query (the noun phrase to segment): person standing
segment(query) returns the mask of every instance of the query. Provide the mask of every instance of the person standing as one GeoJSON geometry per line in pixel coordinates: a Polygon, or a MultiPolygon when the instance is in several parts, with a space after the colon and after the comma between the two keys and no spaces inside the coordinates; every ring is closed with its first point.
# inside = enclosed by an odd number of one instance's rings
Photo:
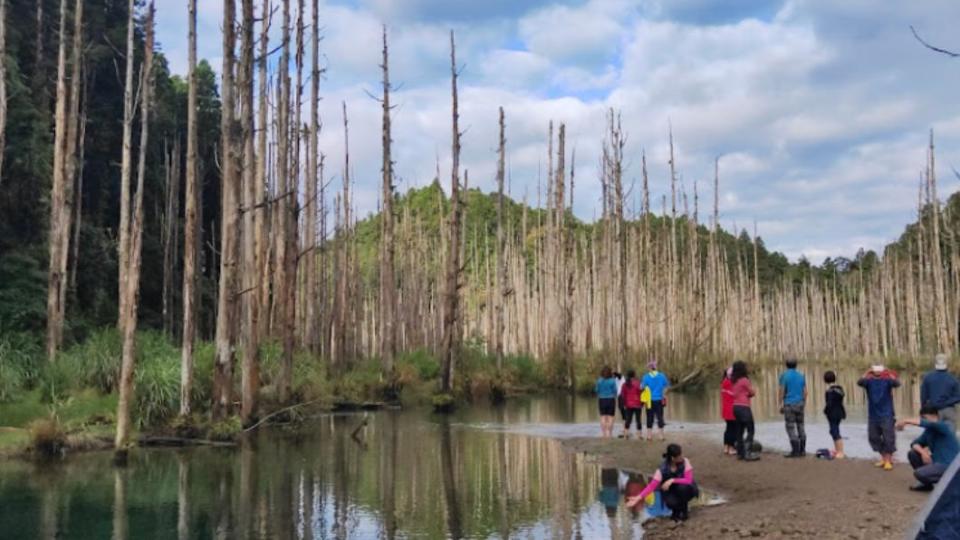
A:
{"type": "Polygon", "coordinates": [[[721,415],[726,425],[723,437],[725,455],[736,455],[736,438],[737,424],[733,409],[734,403],[732,388],[733,384],[731,378],[732,372],[732,368],[728,367],[724,372],[720,390],[721,396],[721,415]]]}
{"type": "Polygon", "coordinates": [[[665,423],[664,416],[665,396],[669,388],[669,381],[667,377],[657,369],[657,362],[654,360],[648,363],[648,372],[644,376],[641,383],[641,391],[644,389],[649,389],[650,395],[650,403],[647,413],[647,439],[652,440],[654,421],[657,423],[659,439],[664,441],[664,431],[665,423]]]}
{"type": "Polygon", "coordinates": [[[751,406],[751,400],[756,394],[749,378],[747,366],[744,361],[735,361],[732,367],[731,378],[732,384],[731,391],[733,395],[733,411],[737,423],[736,436],[736,448],[739,460],[754,461],[761,459],[753,451],[755,427],[751,406]]]}
{"type": "Polygon", "coordinates": [[[829,385],[825,393],[825,404],[824,413],[827,418],[829,426],[829,431],[835,447],[834,454],[834,458],[839,459],[845,458],[844,445],[840,432],[840,424],[842,420],[846,419],[846,413],[844,405],[845,392],[842,386],[836,384],[836,374],[832,371],[827,371],[824,375],[824,382],[829,385]]]}
{"type": "Polygon", "coordinates": [[[635,371],[631,369],[627,372],[625,380],[621,387],[621,391],[620,396],[623,403],[624,430],[623,434],[623,438],[629,438],[631,423],[635,420],[638,440],[642,435],[642,407],[640,383],[637,379],[635,371]]]}
{"type": "Polygon", "coordinates": [[[612,370],[608,367],[604,367],[601,371],[601,374],[596,383],[595,390],[598,400],[598,407],[600,416],[601,434],[602,438],[608,438],[612,437],[615,417],[617,394],[617,387],[616,380],[613,376],[612,370]]]}
{"type": "Polygon", "coordinates": [[[804,417],[805,402],[807,397],[807,389],[804,375],[797,370],[797,359],[789,358],[785,361],[786,369],[781,375],[779,380],[781,411],[785,419],[785,425],[791,447],[791,451],[783,456],[789,458],[802,457],[806,454],[805,450],[806,440],[804,417]]]}
{"type": "Polygon", "coordinates": [[[945,423],[956,433],[957,427],[957,405],[960,401],[960,381],[947,370],[947,356],[941,353],[936,355],[934,370],[924,376],[921,385],[921,406],[931,406],[937,410],[939,420],[945,423]]]}
{"type": "Polygon", "coordinates": [[[910,487],[914,491],[931,491],[953,461],[960,452],[960,445],[952,427],[938,416],[939,411],[935,406],[926,405],[921,408],[920,418],[903,420],[897,423],[896,428],[901,431],[906,425],[914,425],[924,428],[923,433],[911,443],[911,449],[908,454],[909,461],[914,470],[914,475],[920,484],[910,487]]]}
{"type": "Polygon", "coordinates": [[[892,457],[896,451],[895,424],[895,412],[892,391],[900,386],[900,382],[896,373],[879,364],[874,366],[861,377],[857,384],[865,389],[868,403],[868,436],[870,444],[873,450],[881,455],[881,460],[874,465],[888,471],[893,469],[892,457]]]}

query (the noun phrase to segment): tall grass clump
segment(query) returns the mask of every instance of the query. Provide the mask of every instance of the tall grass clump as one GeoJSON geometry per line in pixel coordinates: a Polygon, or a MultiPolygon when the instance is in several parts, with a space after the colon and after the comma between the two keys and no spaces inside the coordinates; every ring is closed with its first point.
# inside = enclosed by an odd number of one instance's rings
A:
{"type": "Polygon", "coordinates": [[[34,337],[25,333],[11,333],[0,336],[0,402],[8,402],[14,399],[19,392],[34,384],[40,373],[40,368],[43,364],[43,357],[42,348],[34,337]]]}

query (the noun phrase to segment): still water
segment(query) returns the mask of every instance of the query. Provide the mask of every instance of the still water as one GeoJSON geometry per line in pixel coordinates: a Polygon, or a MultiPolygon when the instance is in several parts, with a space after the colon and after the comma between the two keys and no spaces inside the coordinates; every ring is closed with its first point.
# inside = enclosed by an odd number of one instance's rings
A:
{"type": "MultiPolygon", "coordinates": [[[[596,435],[596,407],[593,399],[551,396],[512,401],[503,407],[473,406],[446,418],[418,410],[319,416],[294,432],[277,428],[263,431],[238,449],[139,450],[125,469],[112,468],[108,452],[74,456],[62,463],[42,465],[11,461],[0,464],[0,538],[79,539],[293,538],[304,539],[349,538],[640,538],[644,520],[664,512],[658,501],[636,513],[623,507],[624,493],[634,493],[645,481],[638,471],[607,470],[587,456],[567,452],[557,438],[596,435]],[[365,420],[367,425],[351,436],[365,420]]],[[[709,385],[700,391],[669,396],[668,430],[702,431],[707,437],[719,432],[719,403],[715,387],[709,385]]],[[[760,392],[755,405],[762,439],[767,431],[770,445],[783,436],[781,423],[776,422],[776,372],[755,376],[760,392]]],[[[862,392],[855,388],[855,373],[841,373],[841,382],[848,390],[849,436],[852,443],[865,417],[862,392]]],[[[807,410],[811,421],[819,421],[823,390],[819,370],[811,369],[807,376],[812,388],[807,410]]],[[[919,387],[915,378],[906,378],[898,396],[898,411],[913,413],[919,387]]],[[[702,504],[719,502],[706,485],[702,504]]],[[[812,441],[821,426],[809,426],[812,441]]]]}

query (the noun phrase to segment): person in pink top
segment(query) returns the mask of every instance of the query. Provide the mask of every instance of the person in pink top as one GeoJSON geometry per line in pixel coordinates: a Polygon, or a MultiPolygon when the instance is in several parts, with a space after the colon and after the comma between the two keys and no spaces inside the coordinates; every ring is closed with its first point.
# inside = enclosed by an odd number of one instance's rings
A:
{"type": "Polygon", "coordinates": [[[661,490],[663,503],[671,510],[673,521],[685,521],[689,516],[689,502],[699,496],[699,490],[693,476],[693,467],[689,460],[684,457],[680,446],[676,444],[669,444],[663,456],[664,460],[647,485],[639,494],[628,498],[626,502],[627,506],[633,508],[657,489],[661,490]]]}
{"type": "Polygon", "coordinates": [[[737,360],[733,365],[731,371],[731,389],[733,400],[733,413],[737,423],[736,436],[736,444],[738,459],[746,461],[757,461],[759,457],[753,450],[755,427],[751,406],[751,400],[756,394],[749,379],[747,366],[745,362],[737,360]]]}
{"type": "Polygon", "coordinates": [[[737,424],[733,409],[733,394],[732,390],[733,384],[731,379],[732,373],[732,368],[728,367],[723,374],[720,391],[721,395],[721,414],[726,425],[723,437],[724,443],[724,455],[736,455],[736,436],[737,424]]]}
{"type": "Polygon", "coordinates": [[[637,378],[634,370],[628,370],[625,380],[621,388],[620,395],[624,405],[623,409],[624,423],[624,427],[623,438],[629,438],[629,434],[632,420],[636,420],[637,437],[640,438],[642,433],[642,428],[641,415],[642,411],[641,386],[637,378]]]}

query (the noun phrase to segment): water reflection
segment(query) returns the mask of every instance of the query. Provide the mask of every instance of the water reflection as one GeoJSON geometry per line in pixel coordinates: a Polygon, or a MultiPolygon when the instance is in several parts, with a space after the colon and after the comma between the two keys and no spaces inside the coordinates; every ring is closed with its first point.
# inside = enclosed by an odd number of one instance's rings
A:
{"type": "MultiPolygon", "coordinates": [[[[590,537],[615,530],[639,532],[628,511],[616,508],[624,501],[617,471],[604,471],[583,456],[568,454],[557,441],[464,427],[465,417],[439,418],[417,411],[374,413],[361,435],[363,446],[349,436],[363,418],[355,415],[322,416],[308,429],[293,434],[279,429],[266,432],[235,449],[145,450],[132,454],[128,469],[113,469],[109,454],[80,455],[60,464],[37,466],[16,462],[0,463],[0,527],[5,538],[219,539],[476,538],[517,538],[590,537]],[[596,497],[598,486],[613,490],[606,510],[596,497]]],[[[511,408],[488,410],[487,422],[506,422],[532,413],[527,403],[511,408]]]]}
{"type": "MultiPolygon", "coordinates": [[[[133,453],[128,469],[113,469],[109,454],[79,455],[62,464],[35,465],[9,461],[0,463],[0,532],[9,538],[230,539],[469,538],[639,537],[643,520],[666,513],[658,494],[642,509],[628,510],[623,505],[625,496],[642,490],[643,476],[601,467],[582,455],[568,454],[556,440],[475,427],[580,424],[580,431],[595,422],[593,399],[562,397],[517,400],[500,408],[468,407],[452,417],[436,417],[422,411],[386,411],[371,415],[324,415],[296,433],[278,428],[264,432],[235,449],[144,450],[133,453]],[[368,425],[350,436],[366,419],[368,425]]],[[[670,396],[667,422],[718,421],[719,397],[710,385],[701,392],[670,396]]],[[[777,371],[753,375],[760,393],[755,410],[760,418],[779,419],[775,402],[777,371]]],[[[858,373],[840,370],[839,379],[847,389],[850,418],[865,418],[864,397],[855,385],[858,373]]],[[[808,417],[818,419],[823,397],[822,368],[805,368],[811,388],[808,417]]],[[[916,377],[906,377],[896,396],[900,414],[913,412],[919,386],[916,377]]]]}

